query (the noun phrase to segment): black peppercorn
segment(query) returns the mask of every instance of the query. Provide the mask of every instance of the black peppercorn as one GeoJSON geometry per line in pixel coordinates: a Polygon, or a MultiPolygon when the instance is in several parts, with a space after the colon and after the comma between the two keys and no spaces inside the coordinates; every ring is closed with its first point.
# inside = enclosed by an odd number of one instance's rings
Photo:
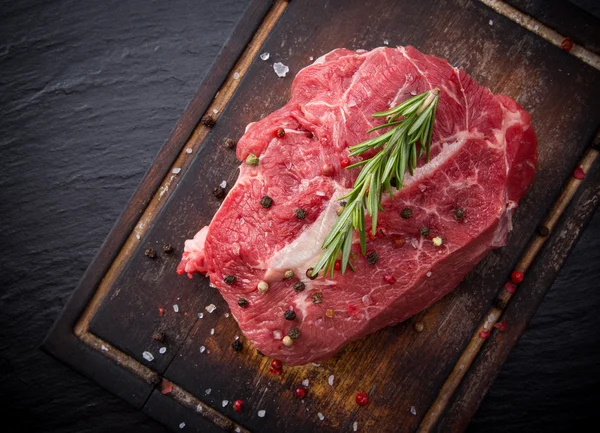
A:
{"type": "Polygon", "coordinates": [[[459,208],[454,210],[454,216],[457,221],[462,221],[464,218],[465,211],[461,208],[459,208]]]}
{"type": "Polygon", "coordinates": [[[225,189],[220,186],[217,186],[217,187],[213,189],[213,194],[217,199],[221,199],[225,197],[225,189]]]}
{"type": "Polygon", "coordinates": [[[367,259],[368,263],[372,265],[376,264],[379,258],[377,253],[373,251],[372,251],[367,254],[367,259]]]}
{"type": "Polygon", "coordinates": [[[246,308],[249,304],[249,302],[244,298],[239,298],[238,301],[238,305],[242,308],[246,308]]]}
{"type": "Polygon", "coordinates": [[[286,320],[293,320],[296,318],[296,314],[294,311],[290,310],[286,310],[284,313],[284,316],[286,320]]]}
{"type": "Polygon", "coordinates": [[[156,258],[156,253],[154,249],[152,248],[147,248],[144,253],[147,257],[152,259],[156,258]]]}
{"type": "Polygon", "coordinates": [[[216,123],[216,121],[212,115],[208,114],[205,114],[201,119],[201,123],[206,126],[210,128],[212,128],[216,123]]]}
{"type": "Polygon", "coordinates": [[[304,209],[300,208],[299,208],[295,210],[295,215],[297,219],[301,219],[301,220],[305,219],[306,215],[306,211],[304,209]]]}
{"type": "Polygon", "coordinates": [[[323,295],[321,292],[317,292],[313,294],[312,299],[314,304],[319,304],[323,302],[323,295]]]}
{"type": "Polygon", "coordinates": [[[537,230],[539,235],[545,237],[549,235],[550,231],[548,227],[544,225],[540,225],[537,230]]]}
{"type": "Polygon", "coordinates": [[[318,276],[318,274],[312,275],[314,269],[315,268],[311,267],[310,268],[309,267],[305,273],[306,277],[312,280],[316,279],[318,276]]]}
{"type": "Polygon", "coordinates": [[[390,179],[390,185],[395,188],[397,187],[397,182],[395,177],[394,177],[390,179]]]}
{"type": "Polygon", "coordinates": [[[163,252],[167,254],[168,254],[172,253],[174,249],[173,248],[171,244],[165,243],[163,246],[163,252]]]}
{"type": "Polygon", "coordinates": [[[236,142],[230,138],[227,138],[224,143],[225,147],[229,149],[234,149],[236,146],[236,142]]]}
{"type": "Polygon", "coordinates": [[[404,208],[401,212],[401,216],[403,219],[407,219],[411,218],[413,213],[411,208],[404,208]]]}
{"type": "Polygon", "coordinates": [[[427,227],[421,227],[420,230],[420,234],[424,237],[428,237],[430,233],[430,229],[427,227]]]}
{"type": "Polygon", "coordinates": [[[236,279],[237,278],[233,275],[228,275],[223,278],[223,280],[224,282],[229,285],[233,285],[235,283],[236,279]]]}
{"type": "Polygon", "coordinates": [[[237,340],[232,343],[232,348],[235,352],[239,352],[243,349],[243,345],[241,341],[237,340]]]}
{"type": "Polygon", "coordinates": [[[299,338],[300,334],[300,330],[297,328],[291,328],[288,333],[289,337],[295,340],[295,339],[299,338]]]}
{"type": "Polygon", "coordinates": [[[282,128],[278,128],[276,132],[277,137],[281,138],[285,136],[285,130],[282,128]]]}
{"type": "Polygon", "coordinates": [[[266,195],[261,198],[260,203],[263,208],[269,208],[272,206],[273,200],[268,196],[266,195]]]}
{"type": "Polygon", "coordinates": [[[346,201],[340,201],[339,204],[340,206],[345,207],[346,207],[347,203],[346,201]]]}
{"type": "Polygon", "coordinates": [[[305,285],[303,282],[299,281],[293,285],[294,290],[297,292],[301,292],[305,290],[305,285]]]}

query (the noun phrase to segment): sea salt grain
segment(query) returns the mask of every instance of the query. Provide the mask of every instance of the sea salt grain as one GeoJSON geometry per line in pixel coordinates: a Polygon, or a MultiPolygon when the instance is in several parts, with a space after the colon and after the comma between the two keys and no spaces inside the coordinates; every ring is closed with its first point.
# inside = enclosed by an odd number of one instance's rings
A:
{"type": "Polygon", "coordinates": [[[383,41],[384,46],[385,45],[389,45],[389,39],[388,41],[387,39],[383,41]]]}
{"type": "Polygon", "coordinates": [[[193,149],[191,148],[186,148],[186,152],[187,154],[191,154],[193,151],[193,149]]]}
{"type": "Polygon", "coordinates": [[[162,347],[159,349],[159,353],[162,354],[166,353],[167,349],[166,347],[162,347]]]}
{"type": "Polygon", "coordinates": [[[214,335],[215,331],[214,328],[211,328],[210,334],[213,335],[214,335]]]}
{"type": "Polygon", "coordinates": [[[427,277],[431,277],[432,273],[431,271],[428,271],[426,274],[427,277]]]}
{"type": "Polygon", "coordinates": [[[203,313],[198,313],[198,318],[201,319],[203,318],[203,313]]]}
{"type": "Polygon", "coordinates": [[[208,395],[210,394],[212,390],[209,388],[205,390],[205,394],[208,395]]]}
{"type": "Polygon", "coordinates": [[[328,384],[331,386],[333,386],[335,376],[334,375],[330,375],[328,379],[328,384]]]}
{"type": "Polygon", "coordinates": [[[174,312],[177,313],[179,312],[179,308],[178,304],[174,304],[173,307],[174,312]]]}
{"type": "Polygon", "coordinates": [[[205,349],[206,350],[205,346],[201,346],[199,350],[201,352],[199,353],[204,353],[205,349]]]}
{"type": "Polygon", "coordinates": [[[240,78],[240,74],[237,72],[236,71],[233,75],[233,77],[236,81],[237,80],[240,78]]]}
{"type": "Polygon", "coordinates": [[[173,168],[172,171],[173,174],[179,174],[181,172],[181,168],[173,168]]]}
{"type": "Polygon", "coordinates": [[[277,62],[273,64],[273,68],[278,77],[285,77],[289,71],[289,67],[280,62],[277,62]]]}
{"type": "Polygon", "coordinates": [[[236,427],[234,431],[237,433],[241,433],[241,431],[240,427],[236,427]]]}
{"type": "Polygon", "coordinates": [[[179,424],[179,428],[182,429],[184,428],[186,424],[184,423],[186,422],[183,422],[179,424]]]}
{"type": "Polygon", "coordinates": [[[220,184],[219,186],[222,188],[226,188],[227,184],[227,183],[224,179],[220,184]]]}
{"type": "Polygon", "coordinates": [[[260,55],[261,60],[265,61],[269,59],[270,55],[270,53],[266,52],[265,52],[260,55]]]}
{"type": "Polygon", "coordinates": [[[225,313],[224,316],[225,318],[229,318],[230,314],[229,313],[225,313]]]}
{"type": "Polygon", "coordinates": [[[227,400],[223,400],[222,403],[222,407],[226,407],[228,405],[229,401],[227,400]]]}
{"type": "Polygon", "coordinates": [[[493,24],[493,20],[489,20],[489,25],[492,26],[493,24]]]}
{"type": "Polygon", "coordinates": [[[215,311],[216,310],[216,306],[213,304],[211,304],[206,307],[205,308],[208,313],[211,313],[215,311]]]}
{"type": "Polygon", "coordinates": [[[218,114],[219,110],[218,109],[214,109],[211,111],[215,114],[218,114]]]}
{"type": "Polygon", "coordinates": [[[239,336],[236,335],[235,338],[235,340],[239,340],[239,336]]]}
{"type": "Polygon", "coordinates": [[[312,366],[316,367],[320,367],[321,365],[322,364],[312,363],[312,366]]]}
{"type": "Polygon", "coordinates": [[[144,359],[150,362],[154,360],[154,356],[150,352],[146,351],[144,351],[142,355],[144,359]]]}
{"type": "Polygon", "coordinates": [[[358,429],[358,423],[355,421],[353,424],[353,431],[355,431],[355,433],[358,429]]]}
{"type": "Polygon", "coordinates": [[[101,350],[104,351],[109,351],[108,347],[104,345],[101,345],[101,350]]]}
{"type": "Polygon", "coordinates": [[[306,387],[309,386],[309,381],[310,380],[306,379],[302,381],[302,385],[306,387]]]}
{"type": "Polygon", "coordinates": [[[266,414],[266,411],[264,410],[260,410],[258,411],[258,415],[260,418],[264,418],[266,414]]]}
{"type": "Polygon", "coordinates": [[[281,340],[282,338],[282,332],[278,330],[274,331],[273,332],[273,338],[277,340],[281,340]]]}
{"type": "Polygon", "coordinates": [[[411,406],[411,407],[410,411],[412,415],[416,416],[417,413],[416,410],[415,406],[411,406]]]}
{"type": "Polygon", "coordinates": [[[323,421],[325,418],[325,416],[321,413],[319,412],[317,415],[320,420],[323,421]]]}

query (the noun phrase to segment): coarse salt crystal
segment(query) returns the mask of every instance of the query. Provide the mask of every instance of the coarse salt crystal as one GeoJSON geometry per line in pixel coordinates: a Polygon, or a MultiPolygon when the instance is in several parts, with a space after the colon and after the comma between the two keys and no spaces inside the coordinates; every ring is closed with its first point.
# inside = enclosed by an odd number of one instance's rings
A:
{"type": "Polygon", "coordinates": [[[428,271],[426,274],[427,277],[431,277],[432,273],[431,271],[428,271]]]}
{"type": "Polygon", "coordinates": [[[214,109],[212,110],[214,114],[216,114],[220,111],[218,109],[214,109]]]}
{"type": "Polygon", "coordinates": [[[203,413],[203,408],[202,404],[198,404],[196,407],[196,411],[201,413],[202,411],[203,413]]]}
{"type": "Polygon", "coordinates": [[[186,148],[186,152],[187,154],[191,154],[193,151],[193,149],[191,148],[186,148]]]}
{"type": "Polygon", "coordinates": [[[418,187],[421,192],[423,192],[428,188],[425,185],[421,184],[419,184],[418,187]]]}
{"type": "Polygon", "coordinates": [[[205,308],[208,313],[211,313],[215,311],[216,310],[216,306],[213,304],[211,304],[205,307],[205,308]]]}
{"type": "Polygon", "coordinates": [[[211,283],[213,282],[209,282],[209,287],[214,288],[215,288],[217,287],[213,284],[211,283]]]}
{"type": "Polygon", "coordinates": [[[205,390],[205,394],[208,395],[210,394],[212,390],[209,388],[205,390]]]}
{"type": "Polygon", "coordinates": [[[205,353],[203,352],[207,349],[206,348],[205,346],[201,346],[199,350],[200,352],[201,353],[205,353]]]}
{"type": "Polygon", "coordinates": [[[108,347],[103,344],[101,346],[101,350],[104,351],[109,351],[108,347]]]}
{"type": "Polygon", "coordinates": [[[389,39],[388,41],[387,39],[383,41],[384,45],[389,45],[389,39]]]}
{"type": "Polygon", "coordinates": [[[282,338],[282,332],[278,330],[274,331],[273,332],[273,338],[277,340],[281,340],[282,338]]]}
{"type": "Polygon", "coordinates": [[[416,416],[417,413],[416,410],[415,406],[411,406],[410,413],[411,411],[411,414],[416,416]]]}
{"type": "Polygon", "coordinates": [[[215,331],[214,328],[211,328],[210,334],[213,335],[214,335],[215,331]]]}
{"type": "Polygon", "coordinates": [[[355,421],[353,424],[353,431],[355,431],[355,433],[358,429],[358,423],[355,421]]]}
{"type": "Polygon", "coordinates": [[[312,57],[311,55],[309,58],[310,61],[313,61],[314,59],[313,55],[312,57]]]}
{"type": "Polygon", "coordinates": [[[330,375],[328,379],[328,384],[331,386],[333,386],[335,376],[334,375],[330,375]]]}
{"type": "Polygon", "coordinates": [[[229,318],[230,314],[228,312],[224,314],[225,319],[226,318],[229,318]]]}
{"type": "Polygon", "coordinates": [[[310,380],[306,379],[302,381],[302,385],[306,387],[309,386],[309,381],[310,380]]]}
{"type": "Polygon", "coordinates": [[[265,417],[266,413],[266,411],[264,410],[259,410],[258,412],[258,416],[261,418],[265,417]]]}
{"type": "Polygon", "coordinates": [[[178,168],[173,168],[172,171],[173,174],[177,174],[181,172],[181,168],[177,167],[178,168]]]}
{"type": "Polygon", "coordinates": [[[222,407],[226,407],[228,405],[229,401],[227,400],[223,400],[222,403],[222,407]]]}
{"type": "Polygon", "coordinates": [[[233,77],[236,81],[237,80],[240,78],[240,74],[237,72],[236,71],[233,75],[233,77]]]}
{"type": "Polygon", "coordinates": [[[493,24],[493,20],[489,20],[489,25],[492,26],[493,24]]]}
{"type": "Polygon", "coordinates": [[[173,309],[175,313],[179,312],[179,308],[178,304],[174,304],[173,307],[173,309]]]}
{"type": "Polygon", "coordinates": [[[198,313],[198,318],[201,319],[203,318],[203,313],[198,313]]]}
{"type": "Polygon", "coordinates": [[[227,183],[224,179],[220,184],[219,186],[222,188],[226,188],[227,184],[227,183]]]}
{"type": "Polygon", "coordinates": [[[411,246],[416,249],[418,246],[418,241],[416,239],[412,238],[411,241],[411,246]]]}
{"type": "Polygon", "coordinates": [[[365,295],[362,297],[362,301],[365,306],[368,306],[372,304],[372,300],[369,295],[365,295]]]}
{"type": "Polygon", "coordinates": [[[150,352],[146,351],[144,351],[142,355],[144,359],[150,362],[154,360],[154,356],[150,352]]]}
{"type": "Polygon", "coordinates": [[[179,424],[179,428],[182,429],[184,428],[186,424],[184,423],[186,422],[183,422],[179,424]]]}
{"type": "Polygon", "coordinates": [[[266,52],[265,52],[260,55],[261,60],[265,61],[269,59],[270,55],[270,53],[266,52]]]}
{"type": "Polygon", "coordinates": [[[236,427],[234,431],[237,433],[241,433],[241,431],[240,427],[236,427]]]}
{"type": "Polygon", "coordinates": [[[285,77],[289,71],[289,67],[280,62],[277,62],[273,64],[273,68],[278,77],[285,77]]]}
{"type": "Polygon", "coordinates": [[[327,194],[324,192],[320,191],[316,191],[315,195],[316,194],[318,196],[324,196],[327,194]]]}
{"type": "Polygon", "coordinates": [[[321,365],[322,364],[313,363],[311,364],[315,367],[320,367],[321,365]]]}
{"type": "Polygon", "coordinates": [[[135,236],[137,240],[140,240],[141,238],[139,234],[137,232],[135,236]]]}
{"type": "Polygon", "coordinates": [[[323,421],[325,418],[325,416],[321,413],[319,412],[317,415],[320,420],[323,421]]]}
{"type": "Polygon", "coordinates": [[[159,353],[162,354],[166,353],[167,349],[166,347],[162,347],[159,349],[159,353]]]}
{"type": "Polygon", "coordinates": [[[235,340],[239,340],[240,337],[236,335],[235,338],[235,340]]]}

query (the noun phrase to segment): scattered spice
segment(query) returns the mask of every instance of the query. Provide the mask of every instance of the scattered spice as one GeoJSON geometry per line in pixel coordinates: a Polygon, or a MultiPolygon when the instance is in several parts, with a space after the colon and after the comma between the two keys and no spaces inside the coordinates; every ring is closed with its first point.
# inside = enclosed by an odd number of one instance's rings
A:
{"type": "Polygon", "coordinates": [[[243,348],[243,343],[239,340],[237,340],[233,342],[231,346],[232,346],[232,349],[236,352],[240,352],[243,348]]]}
{"type": "Polygon", "coordinates": [[[156,253],[154,249],[152,248],[147,248],[144,253],[148,258],[152,259],[156,258],[156,253]]]}
{"type": "Polygon", "coordinates": [[[505,331],[506,327],[506,321],[504,320],[500,322],[498,322],[493,326],[501,332],[505,331]]]}
{"type": "Polygon", "coordinates": [[[411,208],[404,208],[401,212],[400,214],[403,219],[409,219],[412,217],[413,213],[411,208]]]}
{"type": "Polygon", "coordinates": [[[243,411],[243,407],[244,401],[242,400],[235,400],[233,404],[233,408],[236,412],[240,413],[243,411]]]}
{"type": "Polygon", "coordinates": [[[537,231],[540,236],[541,236],[545,237],[549,235],[550,231],[548,227],[544,225],[539,225],[537,231]]]}
{"type": "Polygon", "coordinates": [[[423,332],[424,328],[424,324],[421,322],[416,322],[414,326],[416,331],[420,333],[421,332],[423,332]]]}
{"type": "Polygon", "coordinates": [[[584,171],[581,167],[577,167],[574,171],[573,173],[573,177],[576,179],[580,180],[584,179],[586,173],[584,171]]]}
{"type": "Polygon", "coordinates": [[[511,275],[511,280],[514,284],[518,284],[522,282],[524,278],[524,273],[520,271],[514,271],[511,275]]]}
{"type": "Polygon", "coordinates": [[[267,209],[271,207],[273,202],[272,198],[266,195],[261,198],[260,203],[262,207],[267,209]]]}
{"type": "Polygon", "coordinates": [[[274,359],[271,363],[270,368],[276,370],[282,370],[283,368],[283,363],[279,360],[274,359]]]}
{"type": "Polygon", "coordinates": [[[145,360],[150,362],[154,360],[154,356],[148,351],[144,351],[142,354],[142,356],[145,360]]]}
{"type": "Polygon", "coordinates": [[[422,227],[421,226],[420,231],[421,236],[426,237],[428,237],[430,233],[430,229],[427,227],[422,227]]]}
{"type": "Polygon", "coordinates": [[[321,174],[324,176],[330,177],[331,176],[334,174],[334,169],[332,165],[328,163],[326,163],[322,166],[321,170],[321,174]]]}
{"type": "Polygon", "coordinates": [[[224,142],[225,147],[229,149],[233,149],[236,147],[236,143],[233,139],[229,138],[226,138],[224,142]]]}
{"type": "Polygon", "coordinates": [[[284,137],[285,135],[286,134],[284,129],[282,128],[278,128],[276,132],[276,136],[280,138],[284,137]]]}
{"type": "Polygon", "coordinates": [[[405,245],[406,242],[405,239],[401,238],[394,238],[393,241],[393,248],[396,249],[400,248],[405,245]]]}
{"type": "Polygon", "coordinates": [[[460,208],[456,209],[453,211],[456,221],[462,221],[464,218],[465,213],[464,209],[460,208]]]}
{"type": "Polygon", "coordinates": [[[395,277],[391,275],[385,275],[383,278],[386,283],[390,284],[394,284],[396,281],[395,277]]]}
{"type": "Polygon", "coordinates": [[[293,345],[294,341],[293,340],[290,336],[286,336],[282,339],[282,343],[286,346],[289,347],[293,345]]]}
{"type": "Polygon", "coordinates": [[[323,296],[322,292],[317,292],[312,295],[312,300],[314,304],[321,304],[323,301],[323,296]]]}
{"type": "Polygon", "coordinates": [[[255,166],[259,164],[259,158],[255,155],[253,154],[249,154],[246,159],[246,163],[251,166],[255,166]]]}
{"type": "Polygon", "coordinates": [[[164,332],[161,332],[157,331],[152,335],[152,339],[155,341],[162,342],[165,340],[165,336],[164,332]]]}
{"type": "Polygon", "coordinates": [[[511,282],[507,282],[504,287],[505,287],[506,291],[510,293],[514,293],[516,290],[516,285],[511,282]]]}
{"type": "Polygon", "coordinates": [[[343,213],[344,209],[344,207],[340,206],[339,205],[336,209],[336,215],[339,216],[343,213]]]}
{"type": "Polygon", "coordinates": [[[172,253],[174,250],[174,249],[171,244],[167,243],[166,242],[163,246],[163,253],[168,254],[172,253]]]}
{"type": "Polygon", "coordinates": [[[295,275],[294,271],[290,269],[289,269],[285,271],[284,276],[285,279],[290,279],[294,277],[295,275]]]}
{"type": "Polygon", "coordinates": [[[302,399],[303,398],[306,396],[306,392],[307,392],[306,388],[302,386],[298,386],[300,387],[296,388],[295,393],[296,398],[302,399]]]}
{"type": "Polygon", "coordinates": [[[246,308],[249,304],[249,302],[244,298],[239,298],[238,301],[238,305],[242,308],[246,308]]]}
{"type": "Polygon", "coordinates": [[[348,158],[342,158],[340,162],[341,167],[344,168],[348,167],[351,163],[350,159],[348,158]]]}
{"type": "Polygon", "coordinates": [[[212,192],[216,199],[221,199],[225,197],[225,189],[220,186],[218,186],[214,188],[212,192]]]}
{"type": "Polygon", "coordinates": [[[330,318],[333,318],[334,316],[334,310],[330,308],[328,310],[327,308],[325,315],[330,318]]]}
{"type": "Polygon", "coordinates": [[[216,123],[216,121],[214,117],[210,114],[205,114],[201,119],[201,123],[206,126],[210,128],[212,128],[216,123]]]}
{"type": "Polygon", "coordinates": [[[318,275],[314,275],[313,277],[312,273],[314,269],[314,268],[312,267],[308,268],[305,274],[308,279],[312,280],[316,279],[318,275]]]}
{"type": "Polygon", "coordinates": [[[490,337],[490,331],[486,331],[482,330],[479,334],[479,337],[483,339],[486,339],[490,337]]]}
{"type": "Polygon", "coordinates": [[[269,288],[269,284],[267,282],[263,281],[262,281],[258,283],[257,287],[258,291],[262,293],[266,293],[267,292],[269,288]]]}
{"type": "Polygon", "coordinates": [[[284,312],[284,316],[286,320],[290,320],[290,321],[295,319],[296,317],[296,313],[292,310],[287,310],[284,312]]]}
{"type": "Polygon", "coordinates": [[[296,218],[302,220],[306,218],[306,212],[304,209],[300,208],[298,208],[297,210],[296,208],[295,214],[296,218]]]}
{"type": "Polygon", "coordinates": [[[432,244],[437,247],[441,246],[443,243],[443,239],[440,237],[436,237],[432,239],[432,244]]]}
{"type": "Polygon", "coordinates": [[[299,328],[295,327],[293,328],[291,328],[288,333],[289,337],[293,339],[294,340],[298,339],[300,336],[300,332],[299,328]]]}
{"type": "Polygon", "coordinates": [[[223,278],[223,280],[224,282],[229,285],[233,285],[236,281],[237,278],[233,275],[228,275],[223,278]]]}
{"type": "Polygon", "coordinates": [[[561,43],[561,49],[568,52],[574,48],[574,42],[571,38],[567,37],[568,38],[563,39],[561,43]]]}
{"type": "Polygon", "coordinates": [[[173,384],[170,381],[164,380],[161,383],[160,387],[161,389],[161,394],[166,395],[172,392],[173,388],[173,384]]]}
{"type": "Polygon", "coordinates": [[[296,292],[301,292],[305,290],[305,285],[303,282],[299,281],[295,283],[294,283],[293,287],[296,292]]]}
{"type": "Polygon", "coordinates": [[[369,264],[374,265],[378,262],[379,257],[377,253],[374,251],[370,251],[372,252],[368,252],[366,257],[369,264]]]}
{"type": "Polygon", "coordinates": [[[357,393],[355,398],[356,404],[360,406],[364,406],[368,404],[369,402],[369,398],[367,393],[361,392],[362,393],[357,393]]]}
{"type": "Polygon", "coordinates": [[[358,315],[360,310],[356,306],[350,305],[347,308],[348,315],[351,317],[358,315]]]}

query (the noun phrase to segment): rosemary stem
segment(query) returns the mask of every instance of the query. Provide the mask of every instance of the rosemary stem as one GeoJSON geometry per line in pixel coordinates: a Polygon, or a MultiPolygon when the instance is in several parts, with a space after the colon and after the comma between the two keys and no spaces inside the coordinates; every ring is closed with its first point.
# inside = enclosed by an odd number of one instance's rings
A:
{"type": "Polygon", "coordinates": [[[435,88],[435,89],[430,90],[429,94],[418,109],[416,113],[418,115],[422,114],[431,104],[439,94],[439,88],[435,88]]]}

